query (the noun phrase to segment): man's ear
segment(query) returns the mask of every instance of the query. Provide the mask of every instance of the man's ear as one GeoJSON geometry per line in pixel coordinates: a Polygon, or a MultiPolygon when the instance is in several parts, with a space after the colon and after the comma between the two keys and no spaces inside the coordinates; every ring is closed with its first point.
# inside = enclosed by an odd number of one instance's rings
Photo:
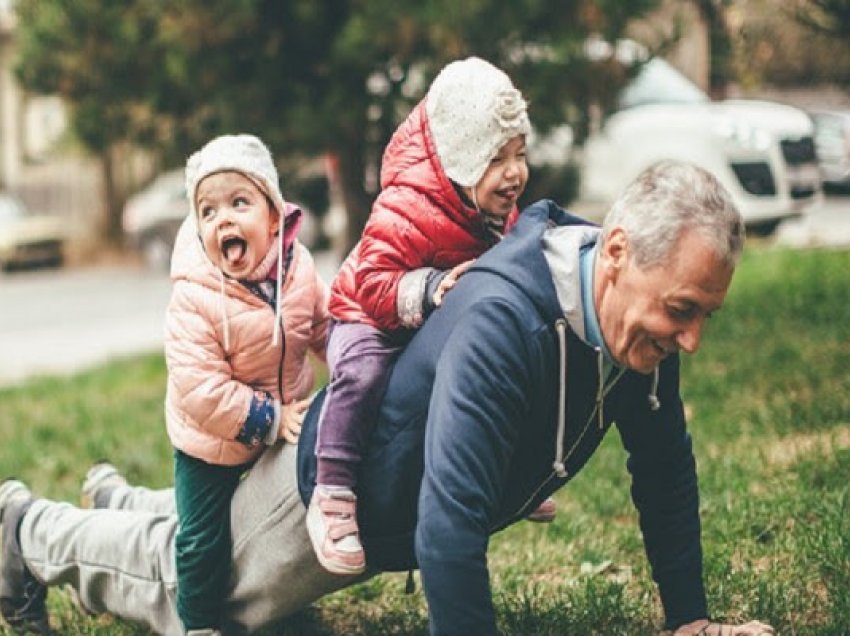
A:
{"type": "Polygon", "coordinates": [[[615,226],[608,234],[601,248],[600,255],[605,273],[615,279],[619,271],[626,265],[629,255],[629,244],[628,237],[624,229],[619,226],[615,226]]]}

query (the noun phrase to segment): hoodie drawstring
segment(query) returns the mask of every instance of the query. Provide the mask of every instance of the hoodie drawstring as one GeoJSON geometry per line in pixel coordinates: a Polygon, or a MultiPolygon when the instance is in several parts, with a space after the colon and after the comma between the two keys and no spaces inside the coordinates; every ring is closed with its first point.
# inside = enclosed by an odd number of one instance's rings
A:
{"type": "Polygon", "coordinates": [[[221,310],[223,323],[224,347],[225,354],[227,354],[230,348],[229,339],[229,324],[226,307],[225,278],[223,271],[219,270],[220,288],[220,292],[221,310]]]}
{"type": "Polygon", "coordinates": [[[603,400],[605,396],[604,359],[604,355],[598,347],[597,350],[597,369],[599,381],[596,399],[598,418],[598,425],[600,430],[604,430],[603,400]]]}
{"type": "Polygon", "coordinates": [[[560,319],[555,322],[555,328],[558,335],[560,356],[559,373],[559,390],[558,423],[556,439],[556,452],[553,467],[558,477],[563,478],[567,476],[564,461],[564,447],[566,423],[566,336],[566,320],[560,319]]]}
{"type": "Polygon", "coordinates": [[[660,401],[657,396],[657,391],[659,383],[659,370],[657,366],[654,370],[650,393],[648,396],[648,400],[649,406],[652,411],[658,411],[661,405],[660,401]]]}
{"type": "Polygon", "coordinates": [[[278,346],[280,339],[281,305],[281,296],[283,272],[283,263],[285,256],[283,249],[283,239],[285,231],[285,224],[286,204],[284,200],[283,210],[280,211],[281,223],[278,234],[278,251],[275,300],[275,321],[273,335],[273,346],[278,346]]]}

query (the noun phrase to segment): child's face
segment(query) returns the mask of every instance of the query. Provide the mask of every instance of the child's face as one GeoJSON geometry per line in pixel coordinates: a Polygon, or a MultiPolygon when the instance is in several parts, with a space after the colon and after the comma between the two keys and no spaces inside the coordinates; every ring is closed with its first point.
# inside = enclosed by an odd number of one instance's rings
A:
{"type": "Polygon", "coordinates": [[[196,205],[200,235],[206,253],[213,263],[231,278],[244,279],[257,268],[267,254],[274,241],[279,225],[279,214],[256,184],[240,172],[231,171],[212,174],[201,181],[196,192],[196,205]]]}
{"type": "Polygon", "coordinates": [[[517,199],[523,192],[528,180],[528,169],[526,161],[526,144],[524,135],[518,135],[505,144],[491,161],[487,169],[478,183],[475,187],[475,197],[473,197],[473,188],[465,186],[464,191],[470,200],[476,201],[480,209],[500,218],[506,217],[517,203],[517,199]]]}

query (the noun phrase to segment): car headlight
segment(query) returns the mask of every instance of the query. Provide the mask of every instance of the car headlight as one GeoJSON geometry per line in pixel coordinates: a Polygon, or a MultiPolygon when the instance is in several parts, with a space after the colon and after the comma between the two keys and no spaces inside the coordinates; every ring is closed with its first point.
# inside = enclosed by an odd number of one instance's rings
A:
{"type": "Polygon", "coordinates": [[[739,149],[751,151],[756,151],[763,152],[769,149],[771,142],[771,137],[766,131],[745,122],[738,121],[734,121],[724,118],[715,121],[713,127],[714,133],[724,140],[727,143],[739,149]]]}

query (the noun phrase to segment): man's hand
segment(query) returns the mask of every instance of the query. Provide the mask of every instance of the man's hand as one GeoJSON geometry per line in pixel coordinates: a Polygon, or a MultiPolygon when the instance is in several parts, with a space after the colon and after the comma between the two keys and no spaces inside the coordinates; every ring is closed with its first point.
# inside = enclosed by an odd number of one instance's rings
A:
{"type": "Polygon", "coordinates": [[[297,444],[301,430],[303,421],[306,411],[312,399],[308,398],[300,401],[294,401],[288,404],[282,405],[281,412],[281,422],[279,432],[279,438],[283,438],[287,442],[293,444],[297,444]]]}
{"type": "Polygon", "coordinates": [[[672,632],[664,632],[673,636],[775,636],[775,631],[771,626],[757,621],[751,621],[744,624],[735,625],[712,622],[707,619],[701,619],[681,626],[672,632]]]}
{"type": "Polygon", "coordinates": [[[463,273],[473,264],[475,259],[471,259],[452,268],[443,278],[440,282],[433,296],[434,305],[438,307],[441,305],[444,295],[452,288],[463,273]]]}

